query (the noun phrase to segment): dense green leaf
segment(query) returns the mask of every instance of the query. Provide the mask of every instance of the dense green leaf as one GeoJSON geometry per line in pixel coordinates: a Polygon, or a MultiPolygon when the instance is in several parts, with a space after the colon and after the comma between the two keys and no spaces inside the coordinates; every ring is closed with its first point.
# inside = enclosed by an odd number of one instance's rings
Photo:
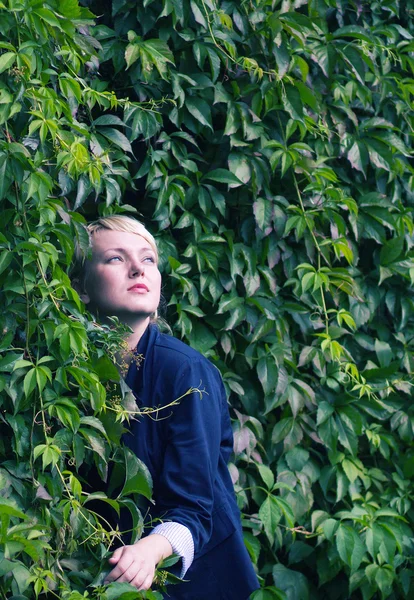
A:
{"type": "Polygon", "coordinates": [[[27,515],[25,515],[22,511],[17,508],[13,502],[5,498],[0,498],[0,506],[1,514],[19,518],[20,519],[27,519],[27,515]]]}
{"type": "Polygon", "coordinates": [[[0,374],[0,490],[10,514],[2,510],[3,559],[0,563],[2,596],[29,600],[58,594],[80,600],[92,581],[97,600],[108,596],[161,598],[160,591],[140,592],[116,583],[101,591],[104,577],[97,577],[112,541],[119,536],[106,513],[124,509],[131,517],[134,543],[141,538],[145,521],[136,504],[151,497],[151,482],[145,467],[121,448],[125,419],[138,411],[136,400],[124,387],[116,366],[123,335],[116,322],[100,323],[84,308],[79,278],[73,291],[69,276],[74,249],[88,255],[89,240],[84,224],[100,215],[135,214],[145,222],[158,241],[168,327],[221,369],[234,424],[235,450],[231,471],[246,533],[246,545],[262,582],[254,598],[395,598],[412,596],[412,501],[413,449],[412,374],[414,370],[413,153],[413,15],[408,2],[235,2],[190,0],[82,2],[0,2],[0,275],[1,279],[0,374]]]}
{"type": "Polygon", "coordinates": [[[103,136],[107,138],[116,145],[126,152],[132,153],[132,149],[129,141],[125,135],[118,130],[108,127],[100,127],[99,131],[103,136]]]}
{"type": "Polygon", "coordinates": [[[365,553],[365,547],[356,531],[350,525],[341,524],[336,533],[336,544],[338,552],[341,558],[350,568],[352,573],[357,571],[361,563],[365,553]]]}
{"type": "Polygon", "coordinates": [[[275,531],[281,519],[282,515],[281,511],[277,502],[276,498],[269,494],[260,507],[258,515],[261,522],[262,522],[264,530],[271,544],[272,544],[275,536],[275,531]]]}
{"type": "Polygon", "coordinates": [[[305,600],[309,600],[309,587],[305,576],[301,573],[297,571],[288,569],[281,564],[277,564],[273,569],[273,576],[275,584],[279,589],[285,592],[287,600],[295,600],[299,598],[305,600]]]}
{"type": "Polygon", "coordinates": [[[189,97],[186,102],[186,107],[191,114],[195,119],[203,125],[208,127],[208,128],[212,129],[211,118],[211,113],[210,108],[206,101],[200,98],[189,97]]]}
{"type": "Polygon", "coordinates": [[[12,52],[6,52],[0,56],[0,73],[1,73],[7,69],[9,69],[14,63],[16,59],[16,53],[12,52]]]}
{"type": "Polygon", "coordinates": [[[241,184],[242,182],[233,174],[231,172],[224,169],[216,169],[210,172],[203,178],[208,180],[226,184],[241,184]]]}
{"type": "Polygon", "coordinates": [[[150,499],[152,490],[152,479],[147,467],[145,466],[143,462],[136,457],[132,451],[127,448],[124,449],[125,465],[125,481],[120,494],[121,497],[131,494],[141,494],[150,499]]]}
{"type": "Polygon", "coordinates": [[[260,475],[262,478],[266,486],[269,490],[271,490],[274,484],[274,475],[270,469],[265,465],[258,464],[258,468],[260,475]]]}

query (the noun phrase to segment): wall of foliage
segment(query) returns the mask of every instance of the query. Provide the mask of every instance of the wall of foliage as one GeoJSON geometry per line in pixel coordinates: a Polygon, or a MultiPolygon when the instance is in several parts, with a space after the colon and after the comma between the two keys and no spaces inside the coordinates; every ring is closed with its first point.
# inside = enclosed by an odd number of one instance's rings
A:
{"type": "Polygon", "coordinates": [[[162,598],[160,591],[137,593],[126,584],[102,585],[109,545],[120,535],[110,518],[122,509],[130,511],[138,538],[143,522],[134,499],[136,494],[151,495],[151,482],[144,465],[121,447],[120,438],[131,399],[123,396],[112,360],[123,331],[99,325],[86,313],[68,277],[75,239],[85,251],[87,243],[82,223],[98,214],[136,211],[159,239],[168,320],[174,332],[219,366],[230,398],[235,431],[235,458],[231,468],[246,531],[246,543],[263,585],[254,600],[413,598],[414,455],[412,398],[414,361],[414,172],[412,143],[414,127],[414,12],[408,1],[326,0],[144,0],[89,0],[1,0],[0,5],[0,331],[0,595],[1,599],[162,598]],[[107,484],[109,466],[116,477],[107,484]]]}

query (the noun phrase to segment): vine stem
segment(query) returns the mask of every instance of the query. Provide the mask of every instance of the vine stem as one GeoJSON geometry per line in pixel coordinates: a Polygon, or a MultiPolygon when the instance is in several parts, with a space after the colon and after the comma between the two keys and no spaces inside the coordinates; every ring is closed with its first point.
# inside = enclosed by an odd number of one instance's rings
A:
{"type": "MultiPolygon", "coordinates": [[[[105,532],[107,538],[117,538],[122,545],[126,545],[122,539],[121,535],[122,537],[123,532],[114,530],[111,524],[101,515],[92,510],[87,509],[89,513],[100,519],[107,525],[109,529],[108,531],[103,528],[105,532]]],[[[95,531],[91,534],[84,540],[79,544],[82,545],[88,541],[93,535],[99,531],[99,529],[95,527],[95,531]]],[[[85,515],[81,512],[80,514],[85,518],[85,515]]],[[[109,544],[112,545],[113,541],[109,544]]],[[[84,491],[83,494],[87,494],[84,491]]],[[[93,525],[87,521],[93,527],[93,525]]]]}
{"type": "Polygon", "coordinates": [[[38,268],[44,283],[47,289],[48,289],[49,295],[52,301],[59,313],[61,312],[59,305],[53,294],[50,292],[46,277],[39,259],[37,259],[37,262],[38,268]]]}
{"type": "MultiPolygon", "coordinates": [[[[115,94],[111,94],[108,92],[100,92],[91,88],[72,68],[71,66],[66,63],[67,70],[72,76],[83,88],[84,92],[92,92],[103,99],[111,101],[115,98],[117,105],[122,106],[125,110],[131,107],[138,107],[145,111],[158,113],[158,111],[162,106],[168,102],[176,104],[175,99],[163,97],[161,99],[157,100],[152,99],[141,102],[133,102],[128,99],[130,98],[118,98],[115,94]]],[[[93,119],[88,105],[88,111],[91,119],[93,122],[93,119]]]]}
{"type": "Polygon", "coordinates": [[[30,359],[31,355],[29,343],[29,337],[30,315],[30,305],[25,274],[24,268],[23,267],[22,271],[26,303],[26,325],[25,329],[26,329],[25,350],[26,354],[30,359]]]}
{"type": "MultiPolygon", "coordinates": [[[[201,399],[203,394],[207,394],[205,389],[202,390],[198,388],[192,387],[187,390],[184,394],[165,405],[155,408],[145,407],[141,410],[133,410],[131,411],[122,409],[120,412],[119,409],[109,406],[107,406],[107,410],[120,414],[130,416],[148,416],[151,418],[154,418],[150,415],[157,414],[159,412],[177,405],[180,403],[183,398],[194,393],[198,393],[201,399]]],[[[157,421],[162,419],[155,418],[153,419],[157,421]]]]}
{"type": "Polygon", "coordinates": [[[257,67],[252,65],[251,69],[246,68],[246,61],[252,61],[246,57],[236,59],[224,48],[219,44],[215,35],[212,28],[210,20],[210,13],[209,13],[206,5],[205,0],[202,0],[202,4],[206,19],[207,25],[208,30],[214,44],[232,63],[242,68],[246,73],[250,74],[252,73],[260,78],[264,75],[275,78],[278,82],[281,80],[278,74],[275,70],[269,71],[263,69],[259,67],[257,63],[257,67]]]}
{"type": "MultiPolygon", "coordinates": [[[[312,227],[308,219],[305,207],[304,206],[302,197],[297,180],[295,174],[293,174],[293,178],[295,187],[299,201],[302,212],[306,222],[307,227],[310,233],[316,249],[317,253],[318,271],[321,269],[321,256],[323,256],[321,249],[312,227]]],[[[325,327],[326,334],[329,335],[329,319],[324,291],[321,285],[320,290],[324,315],[325,327]]]]}
{"type": "MultiPolygon", "coordinates": [[[[321,258],[322,256],[329,266],[329,264],[322,251],[307,215],[295,173],[293,175],[293,179],[295,188],[301,209],[307,226],[315,246],[317,253],[317,264],[318,272],[321,268],[321,258]]],[[[329,332],[329,318],[325,294],[323,287],[322,285],[319,289],[321,297],[323,313],[325,324],[325,332],[328,337],[330,337],[329,332]]],[[[377,400],[377,397],[374,393],[370,391],[370,386],[366,386],[364,380],[360,378],[359,372],[357,369],[358,377],[346,370],[347,375],[355,384],[364,386],[364,389],[367,389],[367,394],[377,400]]],[[[337,361],[340,367],[343,367],[343,363],[338,358],[337,361]]],[[[355,363],[352,363],[356,367],[355,363]]]]}
{"type": "MultiPolygon", "coordinates": [[[[44,404],[42,395],[39,391],[39,397],[41,410],[40,410],[42,422],[43,432],[45,438],[45,442],[47,446],[48,436],[47,426],[46,422],[44,404]]],[[[72,502],[74,501],[74,497],[71,492],[67,485],[59,466],[56,463],[54,466],[61,480],[65,490],[68,496],[70,501],[72,502]]]]}

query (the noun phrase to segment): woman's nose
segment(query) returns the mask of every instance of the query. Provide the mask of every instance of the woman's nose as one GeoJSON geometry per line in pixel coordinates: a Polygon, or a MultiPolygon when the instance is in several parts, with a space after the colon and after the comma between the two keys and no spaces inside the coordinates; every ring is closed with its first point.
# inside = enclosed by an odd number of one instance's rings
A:
{"type": "Polygon", "coordinates": [[[136,263],[132,263],[130,269],[130,276],[134,277],[142,275],[144,272],[144,266],[142,265],[143,264],[138,262],[136,263]]]}

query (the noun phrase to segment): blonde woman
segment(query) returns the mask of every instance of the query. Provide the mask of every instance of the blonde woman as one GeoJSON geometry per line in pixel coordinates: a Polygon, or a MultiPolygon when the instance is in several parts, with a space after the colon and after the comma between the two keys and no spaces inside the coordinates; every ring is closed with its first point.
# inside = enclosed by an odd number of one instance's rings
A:
{"type": "Polygon", "coordinates": [[[139,407],[155,407],[163,406],[182,396],[191,388],[203,389],[203,394],[193,393],[172,408],[168,418],[157,420],[146,418],[132,422],[123,442],[148,466],[152,476],[155,505],[150,508],[151,518],[162,521],[137,543],[117,548],[109,561],[113,567],[107,581],[129,582],[141,590],[150,589],[158,561],[176,552],[182,559],[181,574],[188,582],[169,588],[168,597],[172,600],[246,600],[259,585],[242,538],[240,518],[227,465],[232,448],[232,433],[225,392],[218,369],[199,353],[175,338],[160,332],[154,320],[160,299],[161,277],[158,267],[158,252],[154,238],[140,222],[125,216],[113,216],[100,219],[88,226],[92,249],[91,258],[84,263],[82,276],[77,283],[81,298],[100,319],[116,316],[133,330],[127,341],[131,351],[144,357],[139,366],[132,359],[125,380],[134,393],[139,407]]]}

